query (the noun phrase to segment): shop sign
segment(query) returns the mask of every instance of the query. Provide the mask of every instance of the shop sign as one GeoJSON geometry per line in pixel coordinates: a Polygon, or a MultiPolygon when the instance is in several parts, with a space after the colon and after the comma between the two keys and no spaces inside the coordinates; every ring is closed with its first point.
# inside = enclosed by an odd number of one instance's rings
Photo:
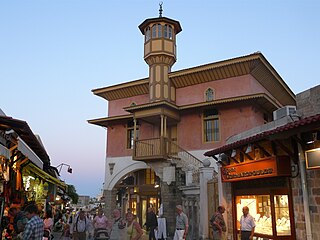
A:
{"type": "Polygon", "coordinates": [[[260,160],[255,160],[239,164],[235,164],[227,166],[221,168],[221,176],[223,182],[229,182],[247,180],[270,177],[283,176],[290,176],[291,172],[290,162],[290,158],[285,156],[280,157],[272,157],[260,160]]]}

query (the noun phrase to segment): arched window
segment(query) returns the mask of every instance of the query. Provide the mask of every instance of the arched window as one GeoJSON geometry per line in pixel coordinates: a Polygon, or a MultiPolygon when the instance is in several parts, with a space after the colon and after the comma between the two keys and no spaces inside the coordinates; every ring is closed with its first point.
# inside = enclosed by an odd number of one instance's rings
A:
{"type": "Polygon", "coordinates": [[[171,26],[169,24],[168,31],[169,29],[168,33],[168,37],[169,39],[173,39],[173,30],[171,26]]]}
{"type": "Polygon", "coordinates": [[[152,38],[156,38],[156,32],[157,28],[156,30],[157,25],[155,23],[152,27],[152,38]]]}
{"type": "Polygon", "coordinates": [[[167,23],[164,27],[164,37],[170,39],[174,38],[173,37],[172,31],[173,33],[171,25],[167,25],[167,23]]]}
{"type": "Polygon", "coordinates": [[[214,92],[212,88],[208,88],[205,93],[206,102],[207,101],[213,101],[214,99],[214,92]]]}
{"type": "Polygon", "coordinates": [[[146,42],[150,40],[150,27],[147,27],[145,31],[145,40],[146,42]]]}
{"type": "Polygon", "coordinates": [[[158,24],[158,29],[157,30],[158,34],[158,38],[161,38],[162,36],[162,25],[160,24],[158,24]]]}

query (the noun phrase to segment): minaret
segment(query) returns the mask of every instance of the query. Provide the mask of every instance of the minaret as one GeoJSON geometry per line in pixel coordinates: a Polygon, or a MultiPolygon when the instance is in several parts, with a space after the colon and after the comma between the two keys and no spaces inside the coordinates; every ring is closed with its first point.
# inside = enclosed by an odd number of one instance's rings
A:
{"type": "Polygon", "coordinates": [[[176,62],[176,36],[182,29],[179,22],[175,20],[164,17],[162,17],[162,4],[161,2],[159,12],[159,17],[147,19],[139,25],[139,29],[145,37],[144,48],[144,58],[149,66],[149,82],[150,102],[163,101],[175,102],[176,99],[174,86],[170,83],[170,79],[168,77],[168,73],[170,73],[172,65],[176,62]]]}

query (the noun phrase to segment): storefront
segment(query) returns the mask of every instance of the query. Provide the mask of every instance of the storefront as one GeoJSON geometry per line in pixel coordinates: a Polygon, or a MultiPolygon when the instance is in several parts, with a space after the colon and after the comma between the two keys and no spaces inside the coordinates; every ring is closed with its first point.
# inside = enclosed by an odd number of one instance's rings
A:
{"type": "Polygon", "coordinates": [[[256,239],[295,239],[294,234],[294,229],[290,226],[294,226],[294,218],[293,214],[291,189],[289,176],[291,175],[290,166],[290,158],[286,157],[270,157],[234,165],[225,166],[221,168],[222,182],[231,182],[232,188],[232,207],[234,236],[238,236],[240,229],[240,218],[242,215],[242,208],[247,205],[250,215],[254,217],[256,223],[255,234],[256,239]]]}

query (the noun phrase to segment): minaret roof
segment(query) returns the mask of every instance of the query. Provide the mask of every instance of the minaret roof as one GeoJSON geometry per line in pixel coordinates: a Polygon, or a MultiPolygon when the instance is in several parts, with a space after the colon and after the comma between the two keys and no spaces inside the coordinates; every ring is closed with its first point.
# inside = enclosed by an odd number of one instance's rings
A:
{"type": "Polygon", "coordinates": [[[174,20],[166,17],[159,17],[155,18],[151,18],[147,19],[142,23],[138,26],[142,34],[144,34],[144,31],[145,27],[151,23],[153,23],[166,22],[171,24],[174,25],[175,33],[177,34],[182,31],[181,25],[180,25],[179,21],[174,20]]]}

